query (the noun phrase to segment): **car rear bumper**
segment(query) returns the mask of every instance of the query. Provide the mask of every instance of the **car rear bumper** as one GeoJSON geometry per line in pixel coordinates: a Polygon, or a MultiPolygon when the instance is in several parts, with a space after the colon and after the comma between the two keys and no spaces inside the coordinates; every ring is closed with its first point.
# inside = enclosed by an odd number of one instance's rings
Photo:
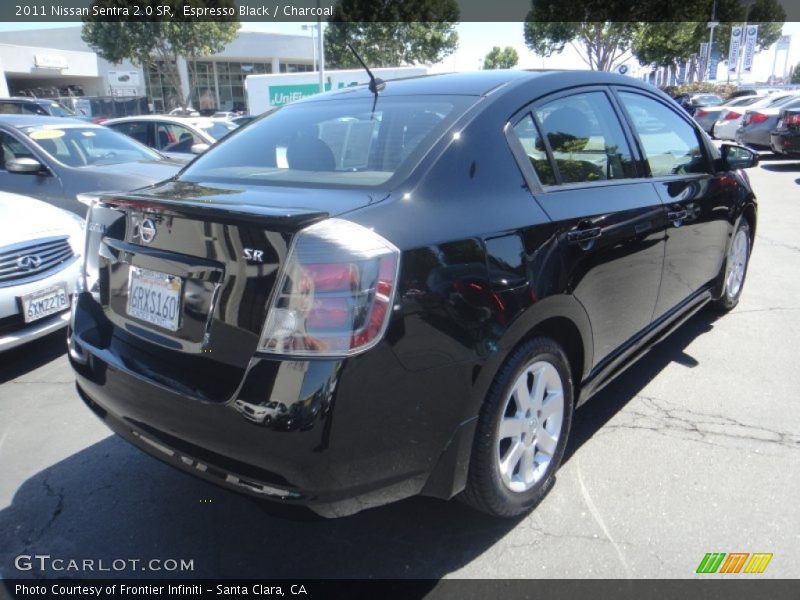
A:
{"type": "Polygon", "coordinates": [[[182,470],[225,487],[270,500],[303,505],[326,517],[343,516],[420,493],[448,499],[463,487],[474,422],[461,423],[458,401],[464,402],[468,395],[452,378],[462,370],[450,364],[446,370],[432,369],[409,377],[385,342],[365,354],[346,360],[287,361],[255,358],[234,398],[227,402],[203,402],[184,390],[171,389],[169,382],[150,380],[140,356],[119,341],[98,345],[90,312],[99,308],[82,296],[76,307],[69,339],[70,360],[77,375],[77,389],[84,402],[115,432],[142,450],[182,470]],[[286,413],[268,420],[259,418],[266,403],[280,401],[288,407],[286,413]]]}
{"type": "Polygon", "coordinates": [[[800,131],[795,132],[789,131],[783,131],[779,132],[772,132],[770,139],[770,146],[773,152],[788,155],[800,155],[800,131]]]}

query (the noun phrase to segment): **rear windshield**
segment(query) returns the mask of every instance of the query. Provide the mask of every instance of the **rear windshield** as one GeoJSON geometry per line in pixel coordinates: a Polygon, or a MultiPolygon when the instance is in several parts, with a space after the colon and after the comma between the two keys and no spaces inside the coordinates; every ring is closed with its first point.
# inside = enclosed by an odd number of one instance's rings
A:
{"type": "Polygon", "coordinates": [[[778,107],[783,106],[799,98],[800,98],[800,95],[790,95],[786,96],[782,96],[769,103],[767,106],[770,107],[778,107]]]}
{"type": "Polygon", "coordinates": [[[718,105],[722,103],[722,99],[718,96],[708,94],[710,95],[704,95],[696,96],[693,100],[695,104],[710,105],[718,105]]]}
{"type": "Polygon", "coordinates": [[[53,101],[40,104],[45,107],[49,114],[53,116],[64,117],[72,117],[76,114],[70,109],[58,102],[53,101]]]}
{"type": "Polygon", "coordinates": [[[379,97],[373,113],[373,99],[364,97],[300,103],[284,107],[228,137],[198,158],[181,174],[180,179],[188,181],[216,181],[232,183],[275,184],[300,184],[368,187],[383,184],[395,174],[412,166],[476,98],[465,96],[424,96],[420,97],[379,97]]]}

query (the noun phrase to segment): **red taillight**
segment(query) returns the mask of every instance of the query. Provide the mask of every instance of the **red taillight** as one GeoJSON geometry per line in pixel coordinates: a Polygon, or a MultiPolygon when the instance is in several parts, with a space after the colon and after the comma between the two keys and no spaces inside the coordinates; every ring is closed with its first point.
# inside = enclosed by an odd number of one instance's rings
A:
{"type": "Polygon", "coordinates": [[[348,356],[364,351],[377,343],[388,325],[398,273],[399,251],[387,241],[370,230],[351,222],[338,219],[328,219],[303,230],[297,236],[276,289],[259,346],[260,350],[267,353],[304,356],[348,356]]]}
{"type": "Polygon", "coordinates": [[[728,111],[724,117],[724,120],[733,120],[737,119],[741,117],[741,113],[739,113],[735,111],[728,111]]]}
{"type": "Polygon", "coordinates": [[[800,126],[800,114],[792,114],[784,116],[783,121],[785,126],[800,126]]]}
{"type": "Polygon", "coordinates": [[[764,114],[760,113],[752,113],[749,119],[747,124],[756,124],[761,123],[767,120],[768,116],[764,114]]]}
{"type": "Polygon", "coordinates": [[[698,109],[695,114],[695,117],[704,117],[708,115],[709,113],[710,112],[700,109],[698,109]]]}

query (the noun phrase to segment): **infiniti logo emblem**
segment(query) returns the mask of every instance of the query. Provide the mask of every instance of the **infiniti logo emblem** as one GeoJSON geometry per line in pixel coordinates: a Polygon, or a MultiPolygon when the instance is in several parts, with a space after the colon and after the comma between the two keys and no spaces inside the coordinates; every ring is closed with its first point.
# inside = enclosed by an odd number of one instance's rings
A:
{"type": "Polygon", "coordinates": [[[39,268],[42,264],[42,260],[40,256],[36,255],[25,255],[27,256],[22,256],[17,259],[16,262],[17,267],[23,270],[31,270],[39,268]]]}
{"type": "Polygon", "coordinates": [[[152,242],[156,235],[156,228],[155,223],[150,218],[143,220],[139,228],[139,233],[140,237],[143,242],[148,243],[152,242]]]}

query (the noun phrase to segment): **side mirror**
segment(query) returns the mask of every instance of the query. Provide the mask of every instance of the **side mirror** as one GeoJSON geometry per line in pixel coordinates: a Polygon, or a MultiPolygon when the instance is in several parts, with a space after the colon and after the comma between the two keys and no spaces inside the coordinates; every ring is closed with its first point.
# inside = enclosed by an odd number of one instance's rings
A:
{"type": "Polygon", "coordinates": [[[198,143],[192,145],[190,149],[190,153],[197,155],[202,154],[210,148],[210,145],[205,143],[198,143]]]}
{"type": "Polygon", "coordinates": [[[5,168],[9,173],[24,174],[42,174],[46,169],[38,160],[31,158],[23,157],[25,158],[17,158],[10,160],[5,163],[5,168]]]}
{"type": "Polygon", "coordinates": [[[759,161],[759,155],[751,149],[743,146],[731,144],[722,144],[721,148],[722,160],[722,170],[735,170],[753,167],[757,165],[759,161]]]}

